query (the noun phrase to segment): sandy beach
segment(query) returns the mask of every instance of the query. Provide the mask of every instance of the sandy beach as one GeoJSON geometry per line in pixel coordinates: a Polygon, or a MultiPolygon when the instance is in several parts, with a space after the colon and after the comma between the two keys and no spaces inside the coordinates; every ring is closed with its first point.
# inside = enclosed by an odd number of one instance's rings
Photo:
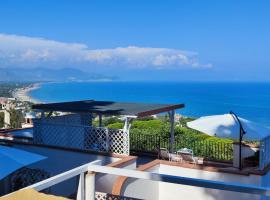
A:
{"type": "Polygon", "coordinates": [[[36,83],[32,84],[26,87],[15,89],[17,90],[13,91],[13,97],[21,101],[26,101],[34,103],[41,103],[41,102],[31,97],[29,94],[31,91],[36,89],[40,87],[40,83],[36,83]]]}

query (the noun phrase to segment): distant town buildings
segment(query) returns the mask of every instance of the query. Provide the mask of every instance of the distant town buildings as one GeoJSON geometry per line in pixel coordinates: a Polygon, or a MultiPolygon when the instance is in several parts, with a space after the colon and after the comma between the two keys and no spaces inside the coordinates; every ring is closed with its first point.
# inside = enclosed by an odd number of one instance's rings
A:
{"type": "Polygon", "coordinates": [[[11,126],[11,111],[14,110],[17,112],[21,113],[22,115],[26,117],[25,121],[26,122],[22,123],[22,127],[30,127],[32,126],[32,122],[31,122],[34,116],[35,115],[26,114],[31,110],[31,106],[29,102],[20,101],[15,98],[0,97],[0,113],[4,113],[4,126],[0,128],[10,128],[11,126]]]}
{"type": "Polygon", "coordinates": [[[24,123],[22,123],[22,128],[29,128],[33,127],[33,119],[37,118],[36,117],[36,113],[32,112],[28,112],[30,113],[26,113],[24,117],[24,123]]]}

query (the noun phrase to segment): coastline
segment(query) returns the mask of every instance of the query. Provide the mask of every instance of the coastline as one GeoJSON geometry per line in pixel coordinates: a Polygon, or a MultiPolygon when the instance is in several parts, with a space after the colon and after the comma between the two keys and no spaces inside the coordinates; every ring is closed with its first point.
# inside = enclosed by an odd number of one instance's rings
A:
{"type": "Polygon", "coordinates": [[[36,89],[40,88],[41,84],[42,83],[33,83],[26,87],[21,88],[17,88],[17,89],[13,91],[12,96],[20,101],[27,101],[33,103],[41,103],[41,101],[39,101],[30,96],[30,92],[36,89]]]}
{"type": "Polygon", "coordinates": [[[196,117],[226,113],[232,110],[238,113],[243,117],[268,126],[270,125],[270,108],[269,104],[270,98],[270,83],[254,83],[221,83],[217,84],[209,83],[178,83],[172,82],[168,83],[158,82],[122,82],[114,81],[106,83],[100,82],[36,82],[36,84],[29,83],[24,89],[22,86],[17,86],[15,97],[20,96],[18,98],[35,103],[54,102],[60,102],[80,100],[90,99],[116,101],[153,103],[176,103],[180,102],[186,104],[186,108],[179,111],[180,115],[196,117]],[[36,91],[34,96],[32,89],[41,88],[36,91]]]}

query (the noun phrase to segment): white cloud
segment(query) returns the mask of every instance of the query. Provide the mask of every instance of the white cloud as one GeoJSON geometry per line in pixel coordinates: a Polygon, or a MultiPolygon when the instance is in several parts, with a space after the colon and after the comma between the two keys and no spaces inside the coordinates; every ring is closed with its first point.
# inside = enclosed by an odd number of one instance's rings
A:
{"type": "Polygon", "coordinates": [[[82,65],[91,67],[91,63],[102,67],[117,66],[132,68],[154,68],[158,69],[173,68],[181,68],[185,67],[196,68],[207,68],[211,67],[211,64],[202,64],[198,61],[198,57],[197,53],[165,48],[138,47],[134,46],[123,47],[119,47],[112,49],[90,49],[87,45],[78,43],[68,43],[44,39],[42,38],[35,38],[23,36],[3,34],[0,34],[0,67],[13,66],[32,66],[34,67],[47,65],[60,66],[78,66],[82,65]]]}

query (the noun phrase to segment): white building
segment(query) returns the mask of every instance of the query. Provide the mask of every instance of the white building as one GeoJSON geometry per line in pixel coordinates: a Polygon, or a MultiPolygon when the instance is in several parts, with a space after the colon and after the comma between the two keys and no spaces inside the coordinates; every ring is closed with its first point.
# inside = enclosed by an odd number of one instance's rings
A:
{"type": "Polygon", "coordinates": [[[22,128],[29,128],[33,127],[33,121],[36,117],[37,119],[36,113],[32,112],[29,112],[25,114],[24,119],[24,123],[22,123],[22,128]]]}

